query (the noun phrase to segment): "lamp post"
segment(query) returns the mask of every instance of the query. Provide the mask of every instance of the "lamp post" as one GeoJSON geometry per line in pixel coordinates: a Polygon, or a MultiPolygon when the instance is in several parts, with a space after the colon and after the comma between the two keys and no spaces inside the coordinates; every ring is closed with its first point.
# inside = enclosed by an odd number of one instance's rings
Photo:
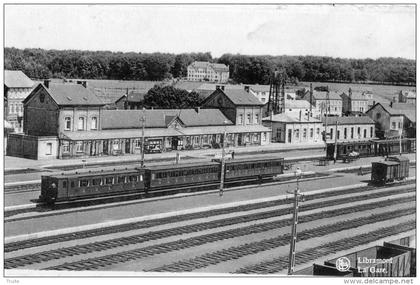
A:
{"type": "Polygon", "coordinates": [[[222,146],[222,150],[221,165],[220,185],[219,192],[219,196],[221,197],[223,196],[224,186],[225,167],[225,149],[226,131],[226,127],[227,121],[224,121],[225,126],[224,127],[222,146]]]}
{"type": "Polygon", "coordinates": [[[298,213],[299,205],[299,198],[300,200],[301,198],[303,202],[303,196],[300,192],[299,185],[299,179],[301,178],[302,172],[298,166],[295,172],[296,182],[297,183],[295,191],[293,191],[294,197],[293,219],[292,224],[291,239],[289,257],[288,271],[288,275],[292,275],[294,273],[295,265],[296,246],[297,236],[298,213]]]}

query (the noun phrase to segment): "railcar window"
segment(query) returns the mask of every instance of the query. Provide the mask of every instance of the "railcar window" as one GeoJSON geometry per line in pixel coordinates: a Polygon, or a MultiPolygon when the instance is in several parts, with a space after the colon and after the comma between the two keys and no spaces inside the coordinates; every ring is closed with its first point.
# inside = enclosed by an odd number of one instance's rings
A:
{"type": "Polygon", "coordinates": [[[89,181],[86,179],[81,179],[79,182],[79,187],[85,187],[89,185],[89,181]]]}
{"type": "MultiPolygon", "coordinates": [[[[135,175],[130,175],[129,177],[129,181],[132,182],[137,182],[137,176],[135,175]]],[[[152,175],[152,180],[153,180],[155,176],[154,175],[153,173],[152,175]]]]}
{"type": "Polygon", "coordinates": [[[151,180],[155,180],[156,176],[155,173],[152,173],[151,178],[151,180]]]}
{"type": "Polygon", "coordinates": [[[92,185],[98,186],[96,185],[101,185],[101,183],[102,179],[100,178],[96,178],[92,179],[92,185]]]}
{"type": "Polygon", "coordinates": [[[74,188],[75,186],[75,182],[73,180],[71,183],[71,188],[74,188]]]}
{"type": "Polygon", "coordinates": [[[113,182],[114,178],[112,177],[106,177],[105,180],[105,184],[110,185],[108,184],[113,184],[113,182]]]}
{"type": "Polygon", "coordinates": [[[67,187],[67,181],[63,181],[62,185],[64,189],[65,188],[67,187]]]}
{"type": "Polygon", "coordinates": [[[140,181],[143,181],[143,175],[139,175],[140,181]]]}
{"type": "Polygon", "coordinates": [[[124,176],[119,176],[118,179],[118,183],[126,183],[126,177],[124,176]]]}

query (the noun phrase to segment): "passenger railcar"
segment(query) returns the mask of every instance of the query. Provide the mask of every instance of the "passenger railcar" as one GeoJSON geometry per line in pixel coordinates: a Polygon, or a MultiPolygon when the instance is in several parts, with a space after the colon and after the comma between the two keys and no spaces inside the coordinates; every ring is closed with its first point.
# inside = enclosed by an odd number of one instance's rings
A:
{"type": "MultiPolygon", "coordinates": [[[[129,193],[137,193],[142,194],[170,192],[179,188],[189,189],[199,187],[206,187],[220,183],[221,168],[221,164],[220,160],[215,160],[211,162],[187,163],[168,165],[151,166],[139,169],[116,169],[108,171],[76,173],[42,176],[40,201],[50,203],[62,201],[68,201],[113,195],[121,195],[129,193]]],[[[261,179],[283,173],[284,167],[284,158],[273,158],[255,159],[238,159],[226,161],[225,174],[225,182],[231,182],[261,179]]]]}
{"type": "Polygon", "coordinates": [[[144,170],[132,169],[130,170],[119,170],[111,171],[91,172],[67,174],[62,174],[46,176],[42,176],[41,181],[41,194],[39,199],[48,203],[52,203],[60,201],[68,201],[94,197],[98,197],[121,194],[122,193],[144,192],[145,187],[144,180],[144,170]]]}
{"type": "Polygon", "coordinates": [[[164,189],[180,187],[194,186],[216,182],[220,179],[220,164],[213,162],[207,162],[203,163],[192,163],[168,165],[153,166],[145,168],[146,174],[146,188],[148,192],[156,192],[164,189]]]}
{"type": "Polygon", "coordinates": [[[384,184],[388,182],[392,182],[396,180],[403,180],[409,176],[409,160],[404,157],[389,157],[386,161],[380,162],[372,162],[372,166],[371,179],[372,182],[378,184],[384,184]]]}
{"type": "MultiPolygon", "coordinates": [[[[395,154],[399,154],[400,150],[400,139],[392,139],[390,140],[380,140],[358,141],[341,142],[337,143],[337,160],[345,158],[348,154],[354,151],[359,153],[359,157],[382,156],[387,156],[395,154]]],[[[416,151],[416,140],[413,138],[405,138],[401,140],[401,147],[402,153],[412,153],[416,151]]],[[[334,155],[335,143],[327,143],[326,155],[328,159],[334,159],[334,155]]]]}
{"type": "Polygon", "coordinates": [[[263,179],[267,177],[272,177],[278,174],[283,174],[284,168],[284,158],[279,158],[272,157],[268,158],[238,159],[230,160],[226,161],[225,168],[225,181],[228,182],[246,178],[251,179],[263,179]]]}

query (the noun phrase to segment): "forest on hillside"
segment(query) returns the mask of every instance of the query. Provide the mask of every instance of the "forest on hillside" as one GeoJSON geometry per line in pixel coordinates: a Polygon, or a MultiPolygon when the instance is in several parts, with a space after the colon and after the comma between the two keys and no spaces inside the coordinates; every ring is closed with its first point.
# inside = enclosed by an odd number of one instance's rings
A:
{"type": "Polygon", "coordinates": [[[416,64],[414,60],[400,58],[350,59],[315,56],[257,56],[234,54],[225,54],[218,58],[213,58],[209,52],[203,53],[185,53],[181,54],[159,53],[148,53],[97,51],[30,49],[4,48],[4,63],[5,69],[14,70],[21,70],[30,77],[35,79],[52,78],[114,79],[119,80],[146,80],[159,81],[167,79],[187,77],[187,66],[194,61],[208,61],[229,65],[230,73],[230,79],[233,83],[256,84],[269,84],[269,74],[276,69],[284,71],[289,81],[294,82],[304,81],[335,82],[368,82],[415,85],[416,79],[416,64]]]}

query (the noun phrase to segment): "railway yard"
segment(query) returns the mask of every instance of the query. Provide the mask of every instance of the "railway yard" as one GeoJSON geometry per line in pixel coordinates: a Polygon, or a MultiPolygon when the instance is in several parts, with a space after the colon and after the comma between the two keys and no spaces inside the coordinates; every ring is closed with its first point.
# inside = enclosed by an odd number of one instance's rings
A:
{"type": "MultiPolygon", "coordinates": [[[[288,193],[296,188],[296,181],[293,172],[298,166],[304,172],[298,186],[306,199],[300,204],[296,254],[296,271],[301,270],[319,262],[387,241],[397,240],[414,234],[416,209],[415,154],[405,154],[410,160],[409,179],[380,186],[370,185],[370,163],[382,159],[378,157],[363,158],[350,163],[339,162],[323,166],[317,164],[318,153],[311,151],[311,155],[297,157],[292,153],[285,155],[285,162],[291,167],[275,180],[261,184],[239,185],[226,188],[222,197],[217,189],[208,189],[204,191],[140,199],[115,199],[98,203],[75,203],[70,206],[45,206],[37,204],[41,184],[29,176],[26,181],[15,182],[22,174],[18,170],[6,176],[5,211],[4,225],[5,241],[4,266],[7,276],[38,275],[50,275],[57,271],[75,272],[94,271],[147,274],[177,273],[208,274],[287,274],[293,207],[293,196],[288,193]]],[[[116,166],[109,165],[102,168],[111,168],[116,166]]],[[[41,175],[40,171],[31,174],[41,175]]]]}

